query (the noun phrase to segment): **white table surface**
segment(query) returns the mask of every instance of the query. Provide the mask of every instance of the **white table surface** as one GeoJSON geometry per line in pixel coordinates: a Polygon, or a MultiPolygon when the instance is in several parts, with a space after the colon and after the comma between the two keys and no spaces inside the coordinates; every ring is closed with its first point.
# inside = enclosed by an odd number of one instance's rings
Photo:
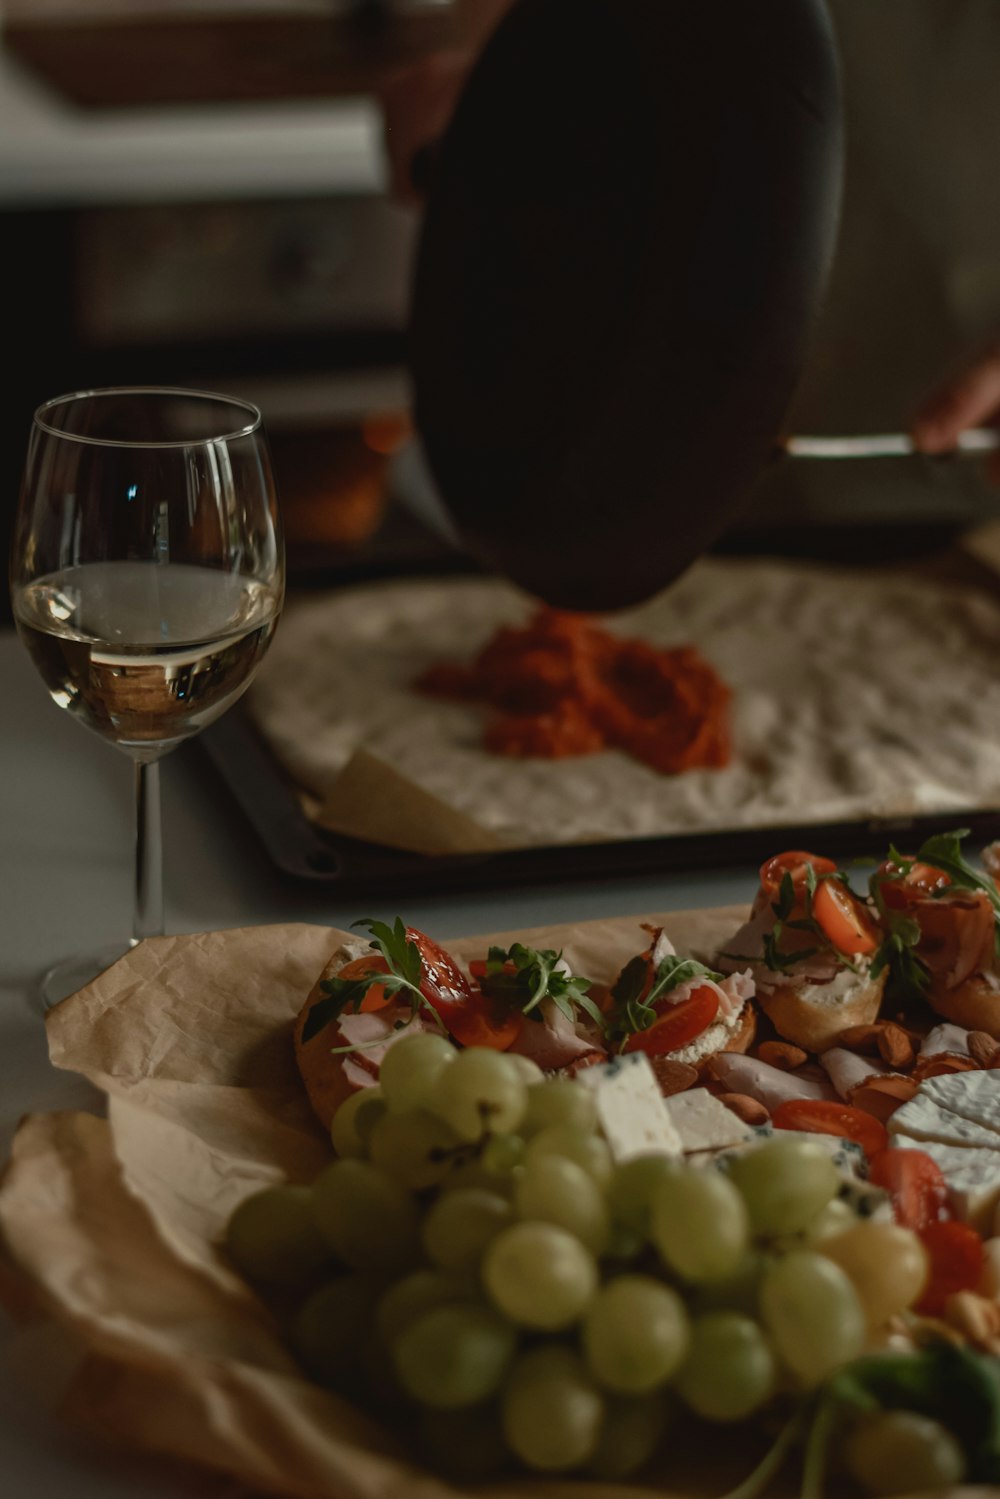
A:
{"type": "MultiPolygon", "coordinates": [[[[3,1158],[18,1119],[27,1112],[100,1105],[89,1086],[48,1064],[42,1016],[33,993],[39,974],[59,957],[127,939],[131,922],[132,767],[122,754],[73,722],[52,703],[13,630],[0,630],[0,1043],[0,1127],[3,1158]]],[[[345,926],[362,914],[391,919],[398,913],[439,939],[569,920],[726,904],[751,898],[755,872],[750,866],[724,871],[461,895],[415,896],[381,908],[366,898],[363,910],[329,886],[291,881],[277,872],[201,751],[194,744],[162,762],[166,930],[177,933],[293,920],[345,926]]],[[[59,1372],[44,1334],[4,1327],[0,1322],[0,1493],[13,1499],[170,1499],[193,1491],[176,1483],[156,1462],[121,1458],[65,1430],[46,1414],[43,1403],[59,1386],[59,1372]]]]}

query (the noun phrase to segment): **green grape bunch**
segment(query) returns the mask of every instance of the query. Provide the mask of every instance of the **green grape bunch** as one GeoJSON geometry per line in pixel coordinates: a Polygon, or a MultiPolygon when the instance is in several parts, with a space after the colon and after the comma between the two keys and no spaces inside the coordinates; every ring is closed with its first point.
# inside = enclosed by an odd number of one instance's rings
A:
{"type": "Polygon", "coordinates": [[[667,1473],[677,1433],[759,1422],[781,1433],[762,1466],[734,1491],[743,1499],[762,1491],[786,1452],[805,1444],[815,1496],[819,1496],[816,1421],[836,1434],[862,1488],[876,1494],[894,1465],[906,1472],[927,1453],[932,1472],[967,1473],[963,1444],[925,1409],[909,1425],[897,1409],[887,1422],[841,1398],[833,1425],[828,1392],[843,1373],[885,1346],[888,1331],[919,1301],[928,1274],[925,1250],[910,1230],[829,1210],[843,1184],[827,1150],[801,1136],[783,1135],[754,1145],[719,1168],[653,1153],[616,1161],[600,1129],[597,1088],[576,1079],[546,1076],[525,1059],[487,1048],[458,1048],[426,1031],[399,1039],[387,1052],[377,1083],[348,1098],[332,1120],[333,1159],[309,1185],[275,1185],[246,1197],[229,1221],[223,1250],[281,1317],[290,1347],[307,1377],[393,1423],[431,1467],[469,1481],[517,1471],[618,1481],[646,1473],[667,1473]]]}

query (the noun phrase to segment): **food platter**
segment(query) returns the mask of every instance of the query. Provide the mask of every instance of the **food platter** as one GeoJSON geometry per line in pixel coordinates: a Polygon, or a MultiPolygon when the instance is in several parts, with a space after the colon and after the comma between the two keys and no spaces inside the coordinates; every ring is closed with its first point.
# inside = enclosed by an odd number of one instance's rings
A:
{"type": "MultiPolygon", "coordinates": [[[[87,1077],[105,1097],[106,1118],[84,1113],[33,1116],[20,1130],[0,1196],[6,1246],[5,1298],[43,1291],[47,1316],[85,1352],[65,1403],[66,1413],[98,1435],[119,1441],[126,1414],[131,1444],[231,1474],[242,1492],[363,1499],[401,1492],[451,1499],[462,1491],[418,1467],[388,1427],[302,1379],[256,1296],[236,1276],[219,1246],[228,1214],[247,1194],[282,1181],[309,1182],[328,1159],[330,1143],[311,1115],[295,1069],[291,1043],[292,1024],[318,974],[347,934],[316,926],[286,925],[149,940],[82,992],[49,1013],[47,1028],[52,1062],[87,1077]]],[[[574,971],[609,979],[635,950],[645,924],[664,924],[681,952],[717,950],[747,914],[745,906],[721,910],[640,916],[464,939],[447,946],[466,965],[490,945],[519,941],[563,949],[574,971]]],[[[710,1448],[678,1442],[669,1466],[654,1482],[615,1490],[633,1498],[690,1499],[727,1490],[761,1454],[752,1435],[710,1448]]],[[[497,1499],[582,1499],[607,1493],[606,1485],[503,1478],[486,1490],[497,1499]]]]}
{"type": "Polygon", "coordinates": [[[864,572],[793,561],[706,559],[660,600],[608,623],[619,634],[670,644],[693,640],[733,689],[734,753],[729,767],[663,777],[616,751],[549,762],[491,756],[481,746],[483,713],[474,705],[437,703],[416,691],[413,680],[430,665],[472,654],[499,625],[527,616],[530,602],[491,578],[402,579],[293,599],[243,717],[230,716],[204,735],[204,746],[280,868],[298,876],[351,888],[402,889],[416,877],[432,887],[484,886],[717,865],[765,857],[778,828],[785,844],[876,852],[890,835],[902,840],[961,823],[986,840],[994,835],[1000,802],[1000,703],[994,668],[1000,614],[986,569],[972,573],[977,588],[888,568],[864,572]],[[373,752],[399,777],[481,828],[484,843],[433,854],[330,823],[321,810],[353,752],[373,752]]]}

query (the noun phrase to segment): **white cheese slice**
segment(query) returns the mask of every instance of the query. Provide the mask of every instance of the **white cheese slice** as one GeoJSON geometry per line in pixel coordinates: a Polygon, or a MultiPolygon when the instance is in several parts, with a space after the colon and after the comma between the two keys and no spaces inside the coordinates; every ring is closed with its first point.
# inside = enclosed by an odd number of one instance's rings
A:
{"type": "Polygon", "coordinates": [[[705,1088],[694,1088],[668,1097],[664,1102],[680,1137],[685,1152],[709,1151],[733,1147],[754,1137],[755,1131],[705,1088]]]}
{"type": "Polygon", "coordinates": [[[888,1121],[890,1135],[900,1134],[924,1141],[935,1141],[948,1145],[972,1147],[976,1146],[1000,1151],[1000,1133],[944,1106],[934,1098],[926,1083],[912,1099],[895,1111],[888,1121]]]}
{"type": "Polygon", "coordinates": [[[938,1140],[917,1139],[901,1133],[893,1133],[893,1144],[900,1148],[910,1148],[924,1151],[938,1164],[946,1180],[951,1208],[956,1215],[969,1223],[981,1233],[989,1235],[1000,1198],[1000,1149],[947,1144],[938,1140]]]}
{"type": "Polygon", "coordinates": [[[607,1063],[588,1067],[577,1074],[577,1081],[595,1091],[599,1122],[614,1159],[620,1162],[639,1155],[657,1153],[679,1156],[683,1153],[683,1144],[648,1058],[640,1051],[619,1056],[607,1063]]]}
{"type": "Polygon", "coordinates": [[[989,1069],[939,1075],[925,1080],[919,1091],[954,1113],[1000,1135],[1000,1072],[989,1069]]]}

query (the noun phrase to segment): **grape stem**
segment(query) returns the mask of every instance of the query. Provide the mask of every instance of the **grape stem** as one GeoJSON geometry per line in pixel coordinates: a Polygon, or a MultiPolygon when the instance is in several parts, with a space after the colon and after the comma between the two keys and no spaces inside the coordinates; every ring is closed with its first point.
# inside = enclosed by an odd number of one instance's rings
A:
{"type": "MultiPolygon", "coordinates": [[[[786,1461],[791,1450],[801,1436],[808,1417],[808,1407],[803,1406],[785,1426],[754,1470],[736,1487],[724,1495],[722,1499],[757,1499],[776,1476],[786,1461]]],[[[802,1499],[807,1499],[805,1487],[802,1489],[802,1499]]],[[[809,1499],[818,1499],[815,1494],[809,1499]]]]}

